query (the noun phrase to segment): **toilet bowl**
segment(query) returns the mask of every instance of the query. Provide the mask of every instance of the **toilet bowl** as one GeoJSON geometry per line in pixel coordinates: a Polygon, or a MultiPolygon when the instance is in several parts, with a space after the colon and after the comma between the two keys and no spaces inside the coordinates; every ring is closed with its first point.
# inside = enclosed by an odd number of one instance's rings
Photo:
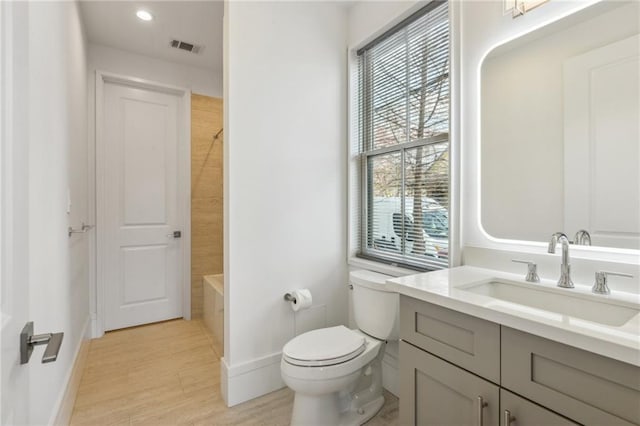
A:
{"type": "Polygon", "coordinates": [[[291,425],[334,425],[349,426],[363,424],[377,413],[384,403],[382,383],[382,360],[386,343],[385,338],[397,338],[398,307],[399,301],[398,294],[386,290],[385,283],[387,276],[366,271],[355,271],[350,274],[350,281],[354,288],[354,312],[359,329],[353,330],[343,326],[330,327],[311,331],[295,337],[284,346],[281,364],[282,379],[295,393],[291,425]],[[356,309],[358,301],[367,304],[356,309]],[[380,317],[388,319],[380,322],[380,317]]]}

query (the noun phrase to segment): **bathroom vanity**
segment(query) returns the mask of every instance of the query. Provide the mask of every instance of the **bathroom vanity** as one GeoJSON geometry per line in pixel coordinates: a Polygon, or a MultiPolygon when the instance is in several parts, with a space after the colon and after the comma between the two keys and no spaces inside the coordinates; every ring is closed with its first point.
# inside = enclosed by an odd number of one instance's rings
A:
{"type": "Polygon", "coordinates": [[[514,274],[466,266],[393,279],[386,283],[401,294],[400,317],[400,424],[545,425],[597,424],[602,425],[640,425],[640,303],[637,295],[615,292],[610,296],[590,294],[590,287],[577,285],[575,289],[560,289],[549,279],[533,285],[514,274]]]}

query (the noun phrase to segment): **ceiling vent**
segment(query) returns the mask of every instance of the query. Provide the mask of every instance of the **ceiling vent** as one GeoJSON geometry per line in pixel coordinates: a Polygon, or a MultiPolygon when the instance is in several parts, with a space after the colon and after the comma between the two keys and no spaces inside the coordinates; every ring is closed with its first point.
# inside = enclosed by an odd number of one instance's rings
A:
{"type": "Polygon", "coordinates": [[[203,46],[199,46],[192,43],[187,42],[174,39],[170,43],[171,47],[179,49],[196,54],[198,54],[203,48],[203,46]]]}

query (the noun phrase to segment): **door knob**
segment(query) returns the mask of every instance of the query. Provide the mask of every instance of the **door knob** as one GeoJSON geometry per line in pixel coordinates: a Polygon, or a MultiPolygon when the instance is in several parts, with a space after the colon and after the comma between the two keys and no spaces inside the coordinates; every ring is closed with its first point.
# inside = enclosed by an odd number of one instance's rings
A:
{"type": "Polygon", "coordinates": [[[33,351],[34,346],[45,344],[47,345],[42,359],[42,363],[54,362],[57,358],[63,338],[64,333],[47,333],[36,335],[33,334],[34,327],[33,322],[28,322],[24,327],[20,335],[20,346],[21,364],[25,364],[28,363],[33,351]]]}
{"type": "Polygon", "coordinates": [[[181,231],[175,231],[172,233],[167,234],[167,237],[172,238],[181,238],[181,231]]]}

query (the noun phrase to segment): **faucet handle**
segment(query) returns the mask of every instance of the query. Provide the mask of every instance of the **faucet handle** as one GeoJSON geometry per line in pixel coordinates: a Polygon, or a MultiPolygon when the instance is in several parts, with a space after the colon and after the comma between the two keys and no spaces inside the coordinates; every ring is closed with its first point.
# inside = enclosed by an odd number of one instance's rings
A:
{"type": "Polygon", "coordinates": [[[619,276],[629,278],[633,278],[633,275],[625,273],[605,271],[597,271],[595,274],[595,282],[592,288],[592,292],[598,294],[610,294],[610,290],[607,283],[607,277],[610,275],[619,276]]]}
{"type": "Polygon", "coordinates": [[[524,260],[516,259],[512,259],[512,262],[519,263],[527,264],[528,266],[528,271],[526,277],[526,281],[531,282],[537,283],[541,281],[537,273],[537,266],[535,262],[524,260]]]}
{"type": "Polygon", "coordinates": [[[576,232],[573,243],[577,245],[591,246],[591,237],[588,231],[583,229],[580,229],[580,230],[576,232]]]}

